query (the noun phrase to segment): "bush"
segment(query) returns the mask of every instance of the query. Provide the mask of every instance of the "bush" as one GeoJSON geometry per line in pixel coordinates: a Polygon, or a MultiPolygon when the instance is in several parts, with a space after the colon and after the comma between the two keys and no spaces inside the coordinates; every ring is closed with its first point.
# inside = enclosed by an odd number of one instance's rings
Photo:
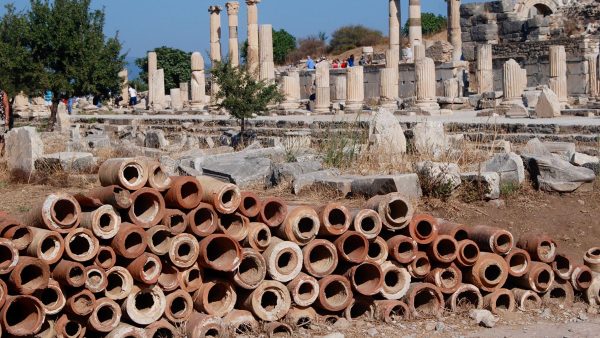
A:
{"type": "Polygon", "coordinates": [[[381,43],[385,41],[383,34],[379,31],[368,28],[361,25],[357,25],[353,26],[345,26],[340,28],[333,33],[329,49],[331,53],[338,54],[358,47],[369,46],[373,46],[381,43]]]}
{"type": "Polygon", "coordinates": [[[309,36],[309,37],[299,40],[299,44],[298,48],[289,54],[288,58],[289,62],[294,63],[299,61],[305,58],[310,55],[314,58],[317,58],[321,56],[326,54],[327,47],[325,41],[317,37],[313,36],[309,36]]]}
{"type": "MultiPolygon", "coordinates": [[[[422,30],[424,35],[433,35],[438,33],[446,29],[447,29],[447,18],[441,15],[434,15],[436,14],[426,12],[422,14],[422,30]]],[[[408,35],[409,29],[409,23],[407,22],[403,29],[405,35],[408,35]]]]}

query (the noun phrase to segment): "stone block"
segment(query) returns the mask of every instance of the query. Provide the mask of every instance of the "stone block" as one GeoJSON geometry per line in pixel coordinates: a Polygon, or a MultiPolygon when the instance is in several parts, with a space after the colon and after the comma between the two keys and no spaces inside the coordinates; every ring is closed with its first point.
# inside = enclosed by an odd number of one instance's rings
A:
{"type": "Polygon", "coordinates": [[[483,197],[489,200],[494,200],[500,198],[500,175],[496,172],[471,172],[469,173],[461,173],[461,179],[465,182],[480,184],[484,190],[485,188],[483,197]]]}
{"type": "Polygon", "coordinates": [[[5,156],[7,163],[8,170],[13,174],[22,175],[28,178],[35,169],[35,161],[43,156],[44,150],[43,142],[34,127],[22,127],[10,130],[5,137],[5,156]]]}
{"type": "Polygon", "coordinates": [[[52,154],[45,155],[37,160],[35,164],[37,170],[51,169],[52,170],[62,170],[67,172],[84,173],[92,173],[96,166],[96,160],[92,154],[87,152],[61,152],[52,154]]]}
{"type": "Polygon", "coordinates": [[[535,109],[538,103],[540,95],[541,95],[542,91],[540,90],[528,90],[523,93],[523,99],[526,107],[535,109]]]}
{"type": "Polygon", "coordinates": [[[387,194],[395,192],[399,192],[403,194],[407,197],[414,200],[418,199],[423,195],[419,181],[418,174],[411,174],[384,175],[366,176],[345,176],[343,177],[351,180],[351,193],[354,195],[359,195],[369,197],[387,194]]]}
{"type": "Polygon", "coordinates": [[[392,156],[401,155],[406,153],[406,139],[402,128],[398,120],[389,110],[381,108],[376,114],[375,117],[370,124],[370,129],[369,131],[371,147],[376,152],[385,156],[392,156]]]}
{"type": "Polygon", "coordinates": [[[544,142],[543,144],[546,149],[551,153],[557,155],[562,159],[568,162],[571,162],[576,152],[576,147],[575,143],[567,142],[544,142]]]}
{"type": "Polygon", "coordinates": [[[500,185],[512,184],[521,185],[525,180],[525,169],[522,158],[515,153],[510,153],[496,154],[493,158],[483,163],[482,170],[488,172],[497,172],[500,178],[500,185]]]}
{"type": "Polygon", "coordinates": [[[462,182],[460,176],[460,167],[455,163],[448,163],[425,161],[417,163],[416,168],[417,173],[424,181],[425,179],[429,182],[422,182],[430,187],[449,185],[452,190],[458,188],[462,182]]]}
{"type": "Polygon", "coordinates": [[[587,164],[591,163],[595,164],[600,163],[600,158],[596,156],[592,156],[585,154],[577,152],[576,151],[572,159],[572,164],[579,166],[584,166],[587,164]]]}
{"type": "Polygon", "coordinates": [[[593,170],[583,167],[578,167],[556,156],[524,156],[523,157],[525,165],[538,189],[545,191],[551,192],[568,193],[576,191],[586,183],[592,183],[595,179],[595,174],[593,170]]]}
{"type": "Polygon", "coordinates": [[[552,118],[561,116],[561,105],[558,97],[551,89],[547,88],[543,88],[539,97],[536,107],[535,111],[538,118],[552,118]]]}
{"type": "Polygon", "coordinates": [[[429,121],[427,122],[418,123],[412,130],[412,138],[411,143],[415,150],[420,154],[430,154],[436,156],[440,155],[447,150],[446,135],[443,123],[441,122],[433,122],[429,121]]]}
{"type": "Polygon", "coordinates": [[[256,157],[254,158],[235,158],[226,160],[208,161],[201,164],[200,168],[194,167],[193,169],[199,170],[201,169],[204,175],[213,176],[228,180],[232,183],[237,184],[241,188],[245,188],[258,185],[263,187],[266,179],[271,173],[271,168],[272,162],[269,158],[256,157]]]}
{"type": "Polygon", "coordinates": [[[163,130],[147,130],[144,141],[144,146],[148,148],[157,149],[164,149],[170,144],[166,138],[163,130]]]}
{"type": "Polygon", "coordinates": [[[301,193],[305,189],[312,186],[319,180],[330,178],[337,176],[341,173],[336,169],[329,169],[325,170],[301,174],[296,177],[293,182],[293,193],[297,195],[301,193]]]}
{"type": "Polygon", "coordinates": [[[100,134],[92,134],[92,135],[85,136],[84,141],[87,146],[92,149],[107,148],[111,147],[111,144],[110,139],[108,135],[100,134]]]}
{"type": "Polygon", "coordinates": [[[267,178],[265,185],[269,187],[277,186],[283,182],[293,182],[301,175],[322,170],[322,161],[316,160],[310,160],[306,161],[289,163],[275,163],[272,165],[271,174],[267,178]]]}

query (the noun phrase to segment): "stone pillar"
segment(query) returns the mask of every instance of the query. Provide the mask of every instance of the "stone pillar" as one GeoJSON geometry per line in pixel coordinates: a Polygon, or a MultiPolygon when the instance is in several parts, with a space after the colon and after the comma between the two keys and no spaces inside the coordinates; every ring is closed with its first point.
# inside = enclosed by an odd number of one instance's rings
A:
{"type": "Polygon", "coordinates": [[[272,25],[268,24],[260,25],[259,37],[260,71],[260,79],[271,83],[275,80],[275,69],[273,58],[273,50],[272,25]]]}
{"type": "Polygon", "coordinates": [[[281,108],[285,110],[289,110],[298,109],[300,105],[301,96],[300,89],[300,79],[298,71],[292,71],[286,76],[282,76],[282,90],[284,97],[284,101],[280,104],[281,108]]]}
{"type": "Polygon", "coordinates": [[[236,1],[226,2],[226,7],[228,16],[229,32],[229,60],[230,64],[234,67],[239,67],[239,51],[238,30],[239,22],[238,18],[239,8],[239,2],[236,1]]]}
{"type": "Polygon", "coordinates": [[[153,80],[154,92],[154,100],[152,103],[152,108],[155,110],[161,110],[166,108],[165,88],[164,75],[164,69],[159,69],[155,71],[153,80]]]}
{"type": "Polygon", "coordinates": [[[415,61],[415,73],[416,95],[416,105],[423,110],[436,110],[440,108],[437,102],[436,87],[436,81],[435,64],[433,59],[425,57],[425,58],[415,61]]]}
{"type": "Polygon", "coordinates": [[[331,103],[330,96],[330,65],[328,61],[320,61],[316,66],[316,100],[315,105],[314,112],[322,114],[330,113],[330,107],[331,103]]]}
{"type": "Polygon", "coordinates": [[[344,76],[336,76],[334,82],[334,98],[333,102],[339,104],[345,104],[346,100],[347,84],[347,78],[344,74],[344,76]]]}
{"type": "Polygon", "coordinates": [[[478,46],[477,51],[477,77],[477,93],[481,94],[494,91],[493,67],[492,50],[492,46],[489,44],[483,44],[478,46]]]}
{"type": "Polygon", "coordinates": [[[388,48],[385,52],[386,66],[386,68],[394,68],[398,69],[398,67],[400,59],[399,60],[400,55],[393,50],[388,48]]]}
{"type": "Polygon", "coordinates": [[[398,73],[398,67],[392,67],[390,68],[384,68],[380,70],[380,105],[385,108],[396,110],[398,108],[397,99],[399,94],[398,73]]]}
{"type": "Polygon", "coordinates": [[[148,52],[148,89],[149,87],[148,94],[148,100],[147,98],[148,107],[152,107],[155,100],[155,94],[156,90],[154,86],[155,86],[154,77],[158,67],[157,54],[156,52],[148,52]]]}
{"type": "Polygon", "coordinates": [[[220,13],[222,9],[220,6],[209,6],[208,11],[210,14],[210,55],[211,61],[221,61],[221,45],[220,41],[221,35],[220,13]]]}
{"type": "Polygon", "coordinates": [[[511,59],[505,63],[503,69],[503,84],[504,100],[501,105],[511,105],[515,104],[519,105],[523,105],[523,101],[522,96],[527,84],[526,70],[521,68],[515,60],[511,59]]]}
{"type": "Polygon", "coordinates": [[[259,37],[258,14],[257,4],[262,0],[246,0],[248,15],[248,42],[247,59],[246,61],[249,72],[259,78],[259,37]]]}
{"type": "Polygon", "coordinates": [[[401,46],[400,48],[401,33],[401,13],[400,0],[389,0],[389,52],[393,54],[389,60],[386,56],[386,67],[390,68],[393,66],[397,67],[398,63],[394,64],[390,64],[389,61],[394,61],[395,60],[399,62],[400,58],[400,54],[401,46]]]}
{"type": "Polygon", "coordinates": [[[122,71],[118,73],[118,77],[120,78],[121,82],[121,94],[122,100],[120,104],[122,106],[128,106],[129,104],[129,88],[128,71],[127,69],[123,69],[122,71]]]}
{"type": "Polygon", "coordinates": [[[566,106],[568,102],[567,79],[567,75],[566,54],[564,46],[550,46],[550,74],[549,87],[558,96],[562,109],[566,106]]]}
{"type": "Polygon", "coordinates": [[[412,46],[420,45],[423,41],[422,37],[421,6],[421,0],[409,0],[409,40],[412,46]]]}
{"type": "Polygon", "coordinates": [[[448,12],[448,41],[452,44],[453,48],[452,61],[461,61],[462,55],[462,36],[460,10],[461,0],[447,0],[448,12]]]}
{"type": "Polygon", "coordinates": [[[179,111],[183,109],[183,103],[181,99],[181,92],[179,88],[172,88],[174,89],[170,89],[171,105],[171,109],[174,111],[179,111]]]}
{"type": "Polygon", "coordinates": [[[362,66],[356,66],[347,69],[347,88],[346,101],[345,112],[362,112],[364,103],[364,74],[362,66]]]}
{"type": "Polygon", "coordinates": [[[588,83],[589,91],[590,98],[594,98],[598,97],[600,89],[598,86],[599,85],[598,72],[598,54],[594,55],[587,55],[586,60],[588,61],[589,69],[589,79],[588,83]]]}
{"type": "Polygon", "coordinates": [[[184,106],[186,106],[188,103],[190,99],[189,92],[189,82],[182,82],[179,87],[181,96],[181,99],[184,106]]]}
{"type": "Polygon", "coordinates": [[[424,45],[415,45],[417,46],[413,46],[413,51],[414,59],[415,63],[416,61],[424,59],[426,56],[426,49],[424,45]]]}
{"type": "Polygon", "coordinates": [[[191,87],[191,99],[190,106],[192,110],[205,110],[207,101],[206,92],[206,85],[204,65],[204,61],[202,55],[198,52],[194,52],[191,57],[192,75],[190,89],[191,87]]]}

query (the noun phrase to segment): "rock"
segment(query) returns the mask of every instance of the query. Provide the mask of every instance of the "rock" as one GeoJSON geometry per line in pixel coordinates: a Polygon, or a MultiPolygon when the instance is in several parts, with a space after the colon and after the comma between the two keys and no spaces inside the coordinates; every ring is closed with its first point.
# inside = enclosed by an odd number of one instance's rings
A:
{"type": "Polygon", "coordinates": [[[583,167],[588,168],[594,172],[596,176],[600,176],[600,163],[587,163],[582,166],[583,167]]]}
{"type": "Polygon", "coordinates": [[[303,189],[307,188],[314,185],[317,181],[323,179],[337,176],[341,173],[336,169],[329,169],[325,170],[303,174],[300,175],[294,179],[293,184],[293,193],[297,195],[301,193],[303,189]]]}
{"type": "Polygon", "coordinates": [[[490,172],[496,172],[500,177],[500,185],[510,184],[521,185],[525,180],[525,170],[522,158],[514,152],[497,154],[491,159],[483,163],[481,171],[490,172]]]}
{"type": "Polygon", "coordinates": [[[538,118],[552,118],[561,116],[561,107],[560,102],[558,96],[550,89],[546,87],[543,87],[537,103],[535,111],[538,118]]]}
{"type": "Polygon", "coordinates": [[[62,152],[45,155],[37,160],[35,164],[37,170],[51,169],[55,170],[59,169],[67,172],[86,173],[90,173],[96,168],[96,160],[93,155],[93,154],[85,152],[62,152]]]}
{"type": "Polygon", "coordinates": [[[564,160],[571,163],[576,152],[576,147],[575,143],[567,142],[544,142],[543,144],[550,153],[558,155],[564,160]]]}
{"type": "Polygon", "coordinates": [[[474,309],[469,312],[469,315],[477,324],[487,328],[493,328],[499,320],[499,318],[493,315],[490,311],[486,310],[480,310],[474,309]]]}
{"type": "Polygon", "coordinates": [[[590,156],[586,154],[575,152],[575,153],[572,159],[572,164],[579,166],[584,166],[584,165],[589,163],[596,164],[600,163],[600,158],[596,156],[590,156]]]}
{"type": "Polygon", "coordinates": [[[384,156],[391,156],[405,154],[406,152],[406,139],[402,128],[398,120],[389,110],[382,108],[381,107],[370,124],[369,136],[371,149],[384,156]]]}
{"type": "Polygon", "coordinates": [[[343,176],[340,178],[350,180],[350,190],[353,195],[359,195],[367,197],[371,197],[396,192],[400,192],[409,199],[416,200],[422,197],[422,192],[418,175],[413,173],[413,174],[382,175],[368,176],[343,176]]]}
{"type": "Polygon", "coordinates": [[[595,175],[594,171],[584,167],[577,167],[555,155],[546,156],[532,155],[523,155],[524,162],[531,176],[534,180],[538,188],[545,191],[552,191],[565,193],[574,191],[581,187],[584,183],[592,183],[595,179],[595,175]]]}
{"type": "Polygon", "coordinates": [[[551,155],[551,153],[546,147],[538,138],[534,138],[527,142],[526,146],[523,149],[521,153],[524,154],[532,155],[547,156],[551,155]]]}
{"type": "Polygon", "coordinates": [[[540,95],[541,95],[542,91],[540,90],[525,90],[523,94],[524,101],[527,107],[535,109],[538,103],[540,95]]]}
{"type": "Polygon", "coordinates": [[[500,177],[498,173],[494,172],[472,172],[468,173],[462,173],[461,178],[464,182],[468,182],[472,183],[481,184],[484,190],[482,198],[483,197],[489,200],[494,200],[500,198],[500,177]]]}
{"type": "Polygon", "coordinates": [[[379,333],[376,328],[371,328],[366,332],[368,336],[373,337],[375,337],[379,335],[379,333]]]}
{"type": "Polygon", "coordinates": [[[322,170],[322,162],[318,160],[309,160],[307,161],[303,161],[288,163],[277,163],[272,166],[271,171],[271,175],[267,176],[266,186],[269,187],[277,186],[278,185],[285,181],[289,182],[293,182],[297,177],[303,174],[314,172],[322,170]]]}
{"type": "Polygon", "coordinates": [[[226,179],[242,188],[246,188],[258,184],[263,186],[267,177],[270,175],[272,162],[271,159],[261,157],[253,158],[235,158],[226,160],[208,161],[204,162],[200,167],[193,167],[197,170],[201,169],[204,175],[213,176],[226,179]]]}
{"type": "Polygon", "coordinates": [[[176,160],[172,158],[169,156],[164,155],[159,158],[159,161],[169,176],[176,176],[180,175],[178,169],[181,162],[180,160],[176,160]]]}
{"type": "Polygon", "coordinates": [[[7,163],[8,170],[13,174],[21,175],[27,179],[35,169],[35,161],[43,156],[44,150],[43,142],[34,127],[22,127],[10,130],[5,136],[5,156],[7,163]]]}
{"type": "Polygon", "coordinates": [[[164,132],[165,131],[159,130],[148,130],[146,133],[144,141],[144,146],[148,148],[158,149],[162,149],[166,148],[169,144],[169,143],[165,137],[164,132]]]}
{"type": "Polygon", "coordinates": [[[92,135],[85,136],[84,141],[87,146],[92,149],[107,148],[111,146],[110,138],[106,135],[102,134],[92,134],[92,135]]]}
{"type": "Polygon", "coordinates": [[[440,156],[443,152],[447,150],[446,136],[443,123],[439,122],[424,122],[422,123],[418,123],[412,130],[413,137],[412,140],[412,145],[419,154],[427,154],[436,156],[440,156]]]}
{"type": "Polygon", "coordinates": [[[506,117],[517,118],[526,118],[530,116],[529,111],[524,105],[520,104],[513,104],[508,107],[508,109],[504,108],[505,113],[506,117]]]}
{"type": "Polygon", "coordinates": [[[458,165],[454,163],[443,163],[437,162],[425,161],[417,163],[416,168],[417,173],[422,180],[426,179],[427,182],[422,181],[421,183],[430,187],[441,187],[449,184],[450,191],[456,189],[462,182],[460,176],[460,169],[458,165]]]}
{"type": "Polygon", "coordinates": [[[351,327],[351,323],[346,319],[344,318],[339,318],[333,325],[334,328],[336,329],[345,330],[351,327]]]}
{"type": "Polygon", "coordinates": [[[437,322],[435,327],[435,331],[439,332],[443,332],[445,329],[445,324],[441,322],[437,322]]]}

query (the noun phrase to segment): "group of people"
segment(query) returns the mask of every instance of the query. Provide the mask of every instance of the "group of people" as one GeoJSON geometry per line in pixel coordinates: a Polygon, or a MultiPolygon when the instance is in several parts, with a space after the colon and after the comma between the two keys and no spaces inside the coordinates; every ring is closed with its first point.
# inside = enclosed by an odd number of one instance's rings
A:
{"type": "MultiPolygon", "coordinates": [[[[335,58],[331,63],[331,68],[336,69],[344,69],[354,67],[356,63],[354,54],[352,54],[347,58],[342,60],[335,58]]],[[[327,60],[324,58],[322,58],[318,61],[313,60],[309,55],[306,62],[306,67],[308,70],[312,70],[316,69],[316,65],[321,62],[327,60]]],[[[362,54],[358,62],[358,66],[363,66],[372,64],[372,58],[370,55],[365,57],[366,56],[362,54]]]]}

